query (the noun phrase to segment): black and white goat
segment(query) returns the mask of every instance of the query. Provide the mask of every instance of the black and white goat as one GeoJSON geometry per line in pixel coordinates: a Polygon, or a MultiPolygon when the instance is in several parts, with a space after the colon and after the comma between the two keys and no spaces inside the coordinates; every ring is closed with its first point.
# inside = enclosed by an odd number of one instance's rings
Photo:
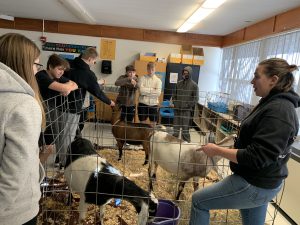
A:
{"type": "Polygon", "coordinates": [[[71,192],[76,192],[80,194],[80,201],[79,205],[80,217],[79,215],[80,220],[84,219],[86,215],[88,204],[95,204],[100,206],[100,212],[101,224],[103,224],[104,206],[114,198],[122,198],[130,202],[135,208],[138,214],[138,225],[144,225],[148,222],[152,221],[156,213],[158,205],[158,201],[151,192],[149,193],[137,186],[134,182],[119,174],[118,170],[116,169],[103,158],[100,157],[94,149],[92,144],[88,139],[79,138],[72,142],[70,147],[64,174],[71,192]]]}
{"type": "MultiPolygon", "coordinates": [[[[158,165],[168,172],[179,176],[181,182],[179,184],[178,190],[176,196],[176,200],[178,200],[186,182],[191,178],[193,178],[194,186],[194,190],[198,190],[198,183],[199,177],[206,177],[211,170],[216,167],[218,162],[221,158],[220,156],[208,157],[204,152],[200,151],[196,151],[196,149],[199,149],[199,144],[190,144],[188,143],[184,144],[180,142],[180,139],[176,138],[168,133],[159,131],[154,133],[151,138],[151,151],[150,156],[149,179],[150,183],[149,185],[151,190],[153,189],[152,182],[156,177],[156,172],[158,165]]],[[[221,141],[215,144],[225,147],[232,147],[234,143],[234,136],[228,136],[221,141]]],[[[210,139],[209,142],[213,142],[210,139]]]]}

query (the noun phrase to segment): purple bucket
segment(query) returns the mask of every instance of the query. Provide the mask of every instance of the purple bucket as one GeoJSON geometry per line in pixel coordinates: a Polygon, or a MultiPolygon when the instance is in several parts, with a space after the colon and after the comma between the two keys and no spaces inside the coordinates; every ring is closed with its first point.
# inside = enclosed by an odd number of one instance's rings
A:
{"type": "Polygon", "coordinates": [[[164,200],[159,200],[158,210],[157,210],[154,221],[148,225],[177,225],[180,217],[181,212],[179,207],[175,205],[172,201],[164,200]]]}

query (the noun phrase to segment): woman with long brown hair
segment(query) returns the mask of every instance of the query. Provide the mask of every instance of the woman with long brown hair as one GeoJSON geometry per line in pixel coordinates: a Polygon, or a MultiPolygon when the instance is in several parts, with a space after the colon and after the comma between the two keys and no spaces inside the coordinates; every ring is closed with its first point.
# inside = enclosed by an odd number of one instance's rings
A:
{"type": "Polygon", "coordinates": [[[39,210],[40,188],[39,184],[44,176],[44,171],[39,160],[39,152],[38,141],[42,125],[45,124],[45,116],[40,98],[38,86],[35,78],[35,74],[41,66],[39,63],[40,50],[33,42],[24,36],[19,34],[10,33],[0,36],[0,137],[0,224],[5,225],[36,224],[36,217],[39,210]]]}

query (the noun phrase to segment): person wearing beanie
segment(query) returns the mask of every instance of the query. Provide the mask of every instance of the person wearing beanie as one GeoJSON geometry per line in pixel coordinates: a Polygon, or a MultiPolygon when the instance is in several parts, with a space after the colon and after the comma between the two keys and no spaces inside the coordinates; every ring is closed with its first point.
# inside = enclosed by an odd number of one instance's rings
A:
{"type": "Polygon", "coordinates": [[[121,115],[120,120],[126,121],[129,122],[133,122],[134,117],[135,113],[135,95],[137,87],[138,77],[137,77],[135,68],[131,65],[127,65],[125,69],[126,70],[126,74],[121,76],[116,80],[115,85],[120,87],[118,96],[117,97],[116,102],[121,108],[121,115]]]}
{"type": "Polygon", "coordinates": [[[179,137],[180,128],[182,128],[182,132],[181,136],[183,141],[190,142],[191,140],[189,131],[191,116],[195,106],[198,101],[198,86],[191,78],[193,74],[193,70],[189,65],[183,69],[182,74],[182,79],[177,83],[174,94],[173,93],[172,99],[174,106],[174,132],[172,136],[179,137]]]}

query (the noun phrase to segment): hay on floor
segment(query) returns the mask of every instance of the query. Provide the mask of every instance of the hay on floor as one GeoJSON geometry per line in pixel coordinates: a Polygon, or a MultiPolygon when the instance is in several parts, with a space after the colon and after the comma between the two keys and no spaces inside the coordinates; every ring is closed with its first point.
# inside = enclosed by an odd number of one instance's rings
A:
{"type": "MultiPolygon", "coordinates": [[[[58,224],[62,225],[79,224],[78,220],[79,216],[78,208],[79,198],[77,194],[70,205],[66,204],[69,192],[62,176],[58,180],[63,184],[59,187],[50,189],[46,192],[41,200],[41,211],[38,220],[38,225],[58,224]]],[[[118,151],[110,149],[98,150],[100,155],[117,168],[128,178],[132,180],[143,189],[148,190],[149,183],[148,178],[148,165],[143,166],[145,155],[144,151],[128,150],[124,150],[122,160],[118,162],[118,151]]],[[[122,201],[121,205],[117,207],[112,202],[106,206],[104,221],[104,225],[137,225],[137,215],[133,206],[128,201],[122,201]]],[[[154,195],[160,199],[174,200],[178,181],[175,175],[172,175],[158,168],[157,175],[157,180],[154,184],[154,195]]],[[[237,225],[241,224],[238,210],[217,210],[211,212],[211,225],[227,225],[231,224],[237,225]]],[[[177,203],[181,210],[181,217],[178,225],[188,225],[191,201],[191,196],[194,191],[191,181],[186,184],[179,201],[177,203]]],[[[88,215],[84,223],[85,225],[93,224],[100,225],[99,210],[97,206],[91,205],[88,211],[88,215]]],[[[210,180],[204,179],[200,179],[200,188],[211,184],[210,180]]],[[[208,175],[214,180],[217,176],[213,171],[208,175]]]]}

